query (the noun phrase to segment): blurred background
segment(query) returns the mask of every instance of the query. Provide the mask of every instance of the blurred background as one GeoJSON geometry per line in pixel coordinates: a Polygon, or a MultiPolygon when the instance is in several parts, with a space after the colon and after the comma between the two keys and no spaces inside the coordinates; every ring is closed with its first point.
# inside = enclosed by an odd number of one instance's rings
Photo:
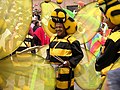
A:
{"type": "MultiPolygon", "coordinates": [[[[95,1],[96,0],[63,0],[63,1],[60,5],[61,7],[66,8],[68,7],[66,6],[78,5],[80,1],[82,1],[86,3],[87,5],[87,3],[95,1]]],[[[37,10],[41,11],[40,6],[39,6],[41,2],[45,1],[43,0],[33,0],[33,5],[34,9],[39,9],[37,10]]],[[[50,1],[56,2],[56,0],[52,0],[50,1]]]]}

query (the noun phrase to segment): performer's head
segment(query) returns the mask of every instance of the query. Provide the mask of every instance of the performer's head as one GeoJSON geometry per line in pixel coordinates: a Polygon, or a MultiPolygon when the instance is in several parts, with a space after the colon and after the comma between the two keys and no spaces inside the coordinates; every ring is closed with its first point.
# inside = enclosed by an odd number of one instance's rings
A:
{"type": "Polygon", "coordinates": [[[76,32],[77,28],[77,24],[74,20],[73,18],[69,17],[69,16],[63,9],[59,8],[57,10],[56,8],[53,12],[52,11],[51,18],[48,23],[48,28],[50,31],[51,32],[54,34],[56,33],[59,34],[57,33],[61,34],[57,31],[58,27],[60,28],[58,29],[64,29],[66,34],[72,34],[76,32]],[[57,26],[57,29],[56,28],[57,26]]]}
{"type": "Polygon", "coordinates": [[[109,21],[110,24],[111,22],[111,26],[113,24],[117,26],[120,26],[120,18],[119,20],[120,16],[120,1],[118,0],[96,0],[98,1],[98,5],[99,5],[101,11],[104,13],[108,20],[107,23],[109,21]]]}

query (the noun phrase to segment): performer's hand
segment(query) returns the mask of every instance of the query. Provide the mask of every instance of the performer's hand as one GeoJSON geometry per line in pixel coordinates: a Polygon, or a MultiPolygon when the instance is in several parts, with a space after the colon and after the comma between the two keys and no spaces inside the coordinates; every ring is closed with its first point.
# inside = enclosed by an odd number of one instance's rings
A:
{"type": "Polygon", "coordinates": [[[69,61],[65,61],[63,64],[63,66],[69,67],[70,66],[70,62],[69,61]]]}

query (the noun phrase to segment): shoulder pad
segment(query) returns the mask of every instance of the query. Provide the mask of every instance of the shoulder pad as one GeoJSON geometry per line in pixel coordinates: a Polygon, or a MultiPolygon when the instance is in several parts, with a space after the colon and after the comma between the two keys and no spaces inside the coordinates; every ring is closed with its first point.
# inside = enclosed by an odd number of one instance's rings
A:
{"type": "Polygon", "coordinates": [[[51,38],[50,37],[50,42],[54,40],[56,36],[56,34],[53,34],[51,38]]]}
{"type": "Polygon", "coordinates": [[[120,32],[118,31],[114,32],[109,36],[109,39],[112,39],[115,43],[119,38],[120,40],[120,32]]]}
{"type": "Polygon", "coordinates": [[[71,44],[77,39],[75,37],[71,36],[70,37],[69,35],[68,40],[71,44]]]}

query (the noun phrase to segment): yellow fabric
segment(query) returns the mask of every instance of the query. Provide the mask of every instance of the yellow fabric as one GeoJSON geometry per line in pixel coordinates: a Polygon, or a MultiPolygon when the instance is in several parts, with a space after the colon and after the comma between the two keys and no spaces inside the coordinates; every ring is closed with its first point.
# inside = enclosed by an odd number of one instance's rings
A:
{"type": "Polygon", "coordinates": [[[113,33],[108,37],[111,39],[115,42],[119,39],[120,39],[120,32],[118,31],[117,31],[113,33]]]}
{"type": "Polygon", "coordinates": [[[46,2],[50,2],[52,0],[43,0],[46,2]]]}
{"type": "Polygon", "coordinates": [[[72,43],[77,39],[73,37],[71,37],[67,39],[70,41],[68,42],[72,43]]]}
{"type": "Polygon", "coordinates": [[[113,63],[111,64],[107,67],[103,69],[102,69],[101,73],[103,74],[101,75],[106,75],[109,70],[110,70],[113,65],[113,63]]]}
{"type": "Polygon", "coordinates": [[[56,62],[49,62],[54,65],[58,65],[62,63],[56,62]]]}
{"type": "MultiPolygon", "coordinates": [[[[120,24],[120,20],[119,17],[120,19],[120,14],[117,14],[113,16],[112,17],[111,12],[112,12],[116,10],[119,10],[120,4],[119,5],[118,0],[110,0],[106,3],[106,7],[107,6],[111,5],[111,6],[109,8],[105,8],[104,6],[103,10],[107,9],[106,12],[106,16],[109,20],[110,18],[110,20],[113,24],[118,25],[120,24]],[[116,5],[112,5],[112,4],[114,3],[118,3],[116,5]]],[[[105,0],[98,0],[99,5],[100,4],[104,4],[105,0]]],[[[101,5],[100,7],[102,7],[101,5]]]]}
{"type": "Polygon", "coordinates": [[[50,51],[50,55],[55,56],[71,56],[72,54],[71,50],[63,49],[59,48],[55,48],[60,42],[66,42],[70,41],[68,42],[72,43],[77,39],[73,37],[71,37],[71,35],[66,36],[64,39],[57,39],[57,36],[55,39],[55,35],[51,37],[50,42],[54,41],[53,42],[55,41],[58,42],[54,47],[54,48],[51,48],[50,51]],[[68,39],[69,40],[67,40],[67,39],[68,39]]]}
{"type": "Polygon", "coordinates": [[[30,90],[29,86],[24,85],[22,90],[30,90]]]}
{"type": "Polygon", "coordinates": [[[55,28],[55,23],[50,19],[48,23],[48,27],[49,31],[53,34],[57,33],[56,32],[54,28],[55,28]],[[52,24],[53,28],[51,26],[52,24]]]}
{"type": "Polygon", "coordinates": [[[103,82],[105,80],[106,76],[102,76],[101,79],[103,82]]]}
{"type": "Polygon", "coordinates": [[[0,17],[0,35],[4,33],[7,27],[7,24],[5,20],[3,19],[5,18],[0,17]]]}
{"type": "Polygon", "coordinates": [[[60,4],[64,1],[62,0],[57,0],[57,3],[60,4]]]}
{"type": "Polygon", "coordinates": [[[14,86],[14,89],[12,90],[23,90],[21,88],[14,86]]]}
{"type": "Polygon", "coordinates": [[[69,74],[70,70],[69,68],[59,68],[59,74],[69,74]]]}
{"type": "Polygon", "coordinates": [[[78,64],[74,70],[74,76],[77,77],[81,75],[83,73],[79,73],[82,72],[83,68],[81,64],[78,64]]]}
{"type": "Polygon", "coordinates": [[[54,41],[56,41],[60,42],[60,41],[64,42],[68,42],[66,38],[64,39],[56,39],[58,38],[54,39],[54,41]]]}
{"type": "Polygon", "coordinates": [[[110,2],[106,4],[109,5],[110,5],[116,2],[118,0],[110,0],[110,2]]]}
{"type": "Polygon", "coordinates": [[[4,59],[3,58],[8,56],[14,52],[22,43],[24,41],[25,37],[28,33],[30,26],[32,18],[32,1],[28,0],[16,0],[18,1],[12,0],[13,1],[9,0],[5,1],[0,0],[0,9],[1,7],[0,12],[0,44],[1,42],[0,47],[0,59],[4,59]],[[9,14],[6,13],[9,12],[9,14]]]}
{"type": "Polygon", "coordinates": [[[105,48],[105,46],[102,46],[101,54],[102,53],[103,55],[105,48]]]}
{"type": "MultiPolygon", "coordinates": [[[[78,85],[79,86],[83,89],[86,90],[96,90],[98,88],[102,81],[101,77],[100,72],[96,72],[95,69],[94,64],[95,66],[95,62],[91,60],[90,61],[90,62],[83,64],[79,63],[82,65],[78,66],[78,69],[81,71],[77,71],[73,70],[76,71],[74,73],[76,82],[78,85]]],[[[83,58],[84,61],[86,58],[83,58]]],[[[88,52],[87,54],[89,55],[88,52]]],[[[85,57],[87,57],[86,55],[85,57]]]]}
{"type": "Polygon", "coordinates": [[[56,35],[54,33],[50,39],[50,42],[54,40],[52,39],[54,39],[56,35]]]}
{"type": "Polygon", "coordinates": [[[77,23],[75,22],[73,22],[68,19],[67,19],[65,23],[64,24],[65,28],[71,27],[65,31],[69,34],[74,34],[77,30],[76,26],[77,28],[77,23]]]}
{"type": "Polygon", "coordinates": [[[57,12],[55,11],[53,11],[51,15],[53,17],[57,16],[57,12]]]}
{"type": "Polygon", "coordinates": [[[50,55],[55,56],[71,56],[72,55],[71,50],[69,50],[63,49],[65,50],[61,49],[50,49],[50,55]]]}
{"type": "Polygon", "coordinates": [[[65,14],[63,12],[59,12],[58,15],[59,18],[65,18],[65,14]]]}
{"type": "MultiPolygon", "coordinates": [[[[102,71],[104,70],[105,74],[106,75],[106,74],[109,70],[114,70],[115,69],[120,68],[120,58],[113,64],[115,65],[112,64],[104,69],[102,71]],[[106,68],[106,72],[105,71],[106,68]],[[110,69],[110,68],[111,68],[112,69],[110,69]]],[[[100,90],[106,90],[104,88],[106,81],[107,77],[106,79],[106,76],[103,76],[102,75],[102,79],[101,77],[102,81],[104,81],[102,87],[102,89],[100,90]]],[[[102,73],[103,73],[104,72],[102,72],[102,73]]]]}
{"type": "Polygon", "coordinates": [[[3,82],[3,80],[0,74],[0,86],[3,82]]]}
{"type": "Polygon", "coordinates": [[[55,39],[56,35],[57,34],[55,34],[51,37],[50,42],[53,41],[54,38],[54,41],[59,41],[60,42],[60,41],[64,42],[68,42],[67,39],[68,39],[70,43],[73,43],[76,39],[74,36],[73,38],[71,34],[67,36],[63,39],[59,39],[59,40],[56,38],[55,39]]]}
{"type": "MultiPolygon", "coordinates": [[[[50,26],[48,25],[50,18],[52,12],[54,11],[56,8],[60,8],[60,6],[54,2],[51,2],[51,0],[45,0],[48,1],[49,3],[45,3],[45,2],[40,3],[41,11],[43,12],[41,13],[41,22],[42,22],[42,26],[44,29],[45,32],[50,37],[53,35],[53,33],[51,33],[48,27],[50,26]]],[[[52,24],[53,25],[54,23],[52,24]]],[[[52,29],[52,28],[51,29],[52,29]]],[[[53,30],[52,31],[53,31],[53,30]]]]}
{"type": "Polygon", "coordinates": [[[100,4],[104,3],[104,0],[98,0],[99,5],[100,4]]]}
{"type": "MultiPolygon", "coordinates": [[[[57,79],[56,84],[57,82],[57,87],[63,89],[67,89],[68,87],[68,81],[58,81],[57,79]]],[[[71,79],[71,86],[75,85],[74,84],[74,79],[71,79]]]]}
{"type": "Polygon", "coordinates": [[[101,88],[101,90],[109,90],[107,89],[106,87],[105,89],[106,85],[107,78],[105,78],[101,88]]]}
{"type": "MultiPolygon", "coordinates": [[[[113,70],[119,68],[120,68],[120,58],[118,58],[118,60],[113,64],[115,65],[109,65],[112,66],[111,69],[107,69],[109,70],[113,70]]],[[[106,76],[103,76],[102,79],[103,82],[104,80],[102,87],[102,89],[100,90],[105,90],[104,87],[107,79],[106,76]]]]}
{"type": "MultiPolygon", "coordinates": [[[[77,30],[77,29],[76,26],[77,28],[77,24],[73,19],[72,22],[70,18],[65,12],[58,10],[60,11],[56,13],[55,12],[57,11],[54,10],[52,14],[52,17],[58,18],[62,18],[62,19],[66,20],[63,24],[67,30],[65,31],[69,34],[74,34],[77,30]],[[56,14],[58,13],[58,15],[56,14]]],[[[55,28],[55,22],[51,21],[53,20],[51,18],[48,22],[48,28],[51,33],[55,34],[56,33],[55,28]]]]}
{"type": "Polygon", "coordinates": [[[109,18],[113,24],[118,25],[120,24],[120,20],[119,17],[120,19],[120,14],[113,16],[111,14],[112,11],[119,10],[120,4],[113,6],[108,9],[106,13],[107,18],[109,18]]]}
{"type": "Polygon", "coordinates": [[[113,70],[117,68],[120,68],[120,57],[115,63],[111,70],[113,70]]]}

